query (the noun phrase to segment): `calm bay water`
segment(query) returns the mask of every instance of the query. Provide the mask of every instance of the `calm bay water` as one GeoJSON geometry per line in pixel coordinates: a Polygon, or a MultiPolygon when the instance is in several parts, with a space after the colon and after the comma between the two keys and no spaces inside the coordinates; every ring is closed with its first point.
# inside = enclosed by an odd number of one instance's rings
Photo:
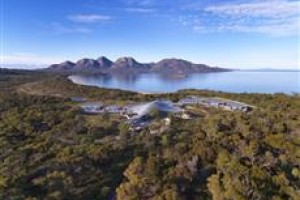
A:
{"type": "Polygon", "coordinates": [[[76,75],[68,77],[75,83],[83,85],[89,85],[107,88],[114,88],[149,93],[174,92],[181,89],[205,89],[229,92],[240,93],[244,92],[251,93],[275,93],[280,92],[289,94],[296,93],[300,93],[300,72],[248,72],[237,71],[233,72],[214,73],[202,74],[195,74],[182,78],[173,78],[167,77],[157,74],[143,74],[136,76],[88,76],[76,75]]]}

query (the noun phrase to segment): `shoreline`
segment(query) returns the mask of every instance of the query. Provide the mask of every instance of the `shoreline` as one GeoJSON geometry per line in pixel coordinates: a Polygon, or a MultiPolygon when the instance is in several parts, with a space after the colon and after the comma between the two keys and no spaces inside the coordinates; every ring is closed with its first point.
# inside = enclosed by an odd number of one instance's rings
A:
{"type": "MultiPolygon", "coordinates": [[[[282,84],[275,84],[274,87],[267,82],[263,82],[264,73],[267,72],[262,72],[257,84],[252,85],[250,81],[251,77],[244,81],[239,78],[235,78],[237,74],[227,75],[224,77],[215,76],[211,77],[201,76],[191,77],[190,80],[186,80],[182,82],[181,80],[174,80],[171,82],[166,81],[163,79],[159,79],[159,77],[146,77],[141,79],[134,82],[130,81],[130,82],[119,81],[114,79],[112,83],[103,81],[96,82],[99,80],[96,78],[91,80],[82,78],[80,75],[74,76],[66,76],[66,78],[75,84],[79,85],[88,86],[106,89],[112,89],[125,91],[132,92],[144,95],[148,95],[165,94],[175,93],[182,90],[204,90],[228,93],[232,93],[257,94],[269,94],[271,95],[280,93],[291,96],[300,94],[300,89],[297,85],[297,77],[291,76],[291,80],[290,85],[283,87],[282,84]],[[150,84],[142,85],[148,80],[150,84]],[[151,87],[151,82],[156,84],[151,87]],[[203,80],[200,78],[204,78],[203,80]]],[[[283,83],[290,81],[283,77],[283,83]]],[[[277,74],[274,78],[278,77],[277,74]]]]}

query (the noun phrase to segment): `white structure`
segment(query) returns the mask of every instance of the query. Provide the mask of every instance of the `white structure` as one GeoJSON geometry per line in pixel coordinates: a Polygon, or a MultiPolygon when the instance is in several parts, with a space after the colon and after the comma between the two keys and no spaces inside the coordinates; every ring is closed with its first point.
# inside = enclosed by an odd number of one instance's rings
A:
{"type": "Polygon", "coordinates": [[[173,113],[180,112],[183,110],[177,106],[175,106],[173,102],[166,100],[157,100],[155,101],[134,106],[128,109],[137,114],[137,116],[143,116],[150,113],[151,111],[156,110],[163,112],[173,113]]]}
{"type": "Polygon", "coordinates": [[[230,100],[226,99],[213,97],[211,98],[202,98],[194,96],[192,96],[180,100],[178,103],[178,104],[182,106],[187,105],[201,105],[209,107],[223,108],[224,109],[232,111],[241,111],[245,112],[249,111],[253,109],[253,106],[240,102],[230,100]]]}
{"type": "Polygon", "coordinates": [[[89,102],[85,103],[80,106],[85,112],[90,113],[102,113],[103,111],[103,107],[104,107],[102,102],[89,102]]]}

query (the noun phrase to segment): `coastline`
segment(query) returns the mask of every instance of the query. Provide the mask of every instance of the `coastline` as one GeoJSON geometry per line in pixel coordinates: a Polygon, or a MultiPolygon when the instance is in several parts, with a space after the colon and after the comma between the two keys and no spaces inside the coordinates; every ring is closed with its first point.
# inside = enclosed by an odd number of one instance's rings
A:
{"type": "Polygon", "coordinates": [[[245,93],[252,94],[256,93],[265,94],[272,94],[281,93],[289,95],[300,95],[300,89],[299,85],[300,81],[300,72],[270,72],[272,73],[264,72],[225,72],[227,73],[209,74],[194,74],[184,79],[165,79],[158,75],[143,75],[139,76],[134,79],[118,79],[118,76],[108,80],[95,77],[90,78],[79,75],[71,76],[67,76],[66,78],[75,84],[81,85],[99,87],[97,88],[111,89],[127,91],[145,95],[158,94],[175,93],[180,90],[191,90],[189,89],[204,90],[217,91],[231,93],[245,93]],[[272,77],[271,81],[265,79],[266,75],[272,77]],[[257,77],[255,83],[252,79],[257,77]]]}

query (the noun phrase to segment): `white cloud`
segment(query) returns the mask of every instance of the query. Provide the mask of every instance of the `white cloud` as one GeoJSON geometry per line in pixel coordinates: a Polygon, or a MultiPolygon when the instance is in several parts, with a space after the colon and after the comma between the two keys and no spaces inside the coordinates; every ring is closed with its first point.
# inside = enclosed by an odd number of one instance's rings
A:
{"type": "Polygon", "coordinates": [[[79,34],[88,34],[92,32],[92,30],[88,28],[79,26],[68,26],[58,23],[51,23],[48,27],[48,28],[52,33],[57,34],[74,34],[72,33],[79,34]]]}
{"type": "Polygon", "coordinates": [[[183,25],[192,27],[197,32],[205,33],[218,32],[233,32],[256,33],[264,34],[274,36],[283,36],[300,35],[299,31],[300,27],[300,1],[278,0],[255,1],[248,1],[245,3],[230,3],[210,5],[203,7],[195,7],[196,14],[192,15],[184,15],[179,18],[179,22],[183,25]]]}
{"type": "Polygon", "coordinates": [[[125,11],[133,13],[148,14],[154,13],[156,10],[151,8],[126,8],[125,11]]]}
{"type": "Polygon", "coordinates": [[[145,7],[147,6],[151,6],[156,3],[154,2],[157,0],[122,0],[128,5],[141,6],[145,7]]]}
{"type": "Polygon", "coordinates": [[[206,25],[196,24],[192,26],[194,31],[201,33],[223,32],[232,32],[253,33],[257,33],[266,34],[271,36],[280,37],[295,35],[299,34],[299,23],[298,19],[293,18],[295,19],[291,19],[284,22],[276,20],[270,20],[267,22],[256,24],[251,25],[242,23],[226,23],[210,26],[206,25]]]}
{"type": "Polygon", "coordinates": [[[299,9],[300,3],[299,1],[277,0],[268,0],[264,1],[254,1],[245,3],[233,4],[225,4],[215,5],[209,6],[204,9],[204,11],[211,12],[216,14],[220,14],[229,16],[246,17],[272,17],[270,18],[277,17],[288,17],[296,15],[299,15],[299,9]]]}
{"type": "Polygon", "coordinates": [[[97,23],[106,22],[112,20],[112,17],[107,15],[99,15],[95,14],[83,15],[79,14],[81,15],[74,15],[68,16],[68,19],[74,22],[81,23],[97,23]]]}

